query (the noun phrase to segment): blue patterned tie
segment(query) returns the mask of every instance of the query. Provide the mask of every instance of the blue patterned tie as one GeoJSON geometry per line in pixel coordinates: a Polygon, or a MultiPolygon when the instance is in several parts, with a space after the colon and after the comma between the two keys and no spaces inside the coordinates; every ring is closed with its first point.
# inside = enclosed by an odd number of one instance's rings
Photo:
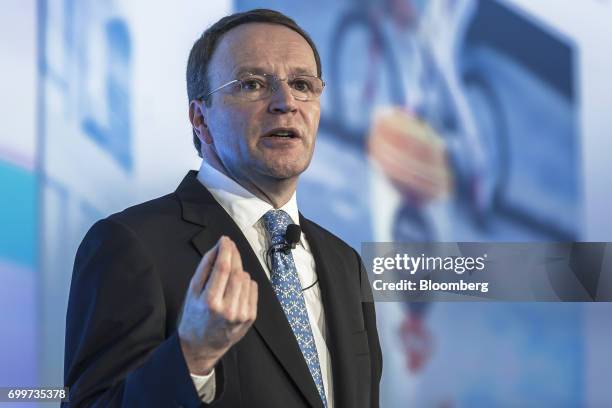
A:
{"type": "Polygon", "coordinates": [[[293,257],[289,250],[286,254],[282,249],[286,244],[285,235],[287,227],[292,221],[289,215],[284,210],[270,210],[263,217],[264,225],[270,237],[271,244],[274,249],[271,253],[272,268],[271,275],[271,283],[291,327],[323,403],[324,407],[327,407],[327,403],[316,346],[310,324],[305,302],[293,257]]]}

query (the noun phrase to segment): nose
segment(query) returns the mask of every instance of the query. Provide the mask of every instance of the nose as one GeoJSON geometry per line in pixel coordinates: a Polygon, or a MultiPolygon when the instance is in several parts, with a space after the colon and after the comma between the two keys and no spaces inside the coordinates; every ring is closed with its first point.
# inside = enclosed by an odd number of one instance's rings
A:
{"type": "Polygon", "coordinates": [[[285,113],[293,112],[297,110],[297,105],[296,100],[292,93],[290,87],[286,81],[279,81],[277,90],[273,92],[270,98],[269,112],[274,114],[285,113]]]}

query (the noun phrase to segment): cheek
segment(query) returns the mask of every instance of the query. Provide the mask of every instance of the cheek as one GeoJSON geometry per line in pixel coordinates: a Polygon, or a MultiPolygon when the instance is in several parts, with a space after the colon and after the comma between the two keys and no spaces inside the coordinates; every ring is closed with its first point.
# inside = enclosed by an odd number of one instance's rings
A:
{"type": "Polygon", "coordinates": [[[228,126],[236,132],[236,136],[249,137],[253,132],[257,131],[261,123],[261,118],[260,107],[255,102],[250,102],[247,104],[226,104],[223,108],[222,114],[224,117],[223,121],[228,124],[228,126]]]}
{"type": "Polygon", "coordinates": [[[309,119],[310,123],[318,123],[320,116],[320,102],[316,102],[311,106],[309,108],[306,112],[309,119]]]}
{"type": "Polygon", "coordinates": [[[319,124],[320,118],[320,109],[319,107],[316,111],[315,115],[314,113],[313,123],[315,127],[315,133],[317,129],[319,124]]]}
{"type": "Polygon", "coordinates": [[[253,143],[253,135],[257,135],[259,122],[252,117],[252,112],[239,109],[231,105],[227,105],[219,110],[219,114],[216,118],[216,125],[213,130],[216,132],[212,135],[216,138],[218,144],[230,148],[233,152],[245,150],[246,145],[253,143]]]}
{"type": "Polygon", "coordinates": [[[310,131],[312,132],[314,138],[316,135],[320,119],[320,106],[316,105],[318,106],[312,108],[309,112],[307,112],[305,119],[310,131]]]}

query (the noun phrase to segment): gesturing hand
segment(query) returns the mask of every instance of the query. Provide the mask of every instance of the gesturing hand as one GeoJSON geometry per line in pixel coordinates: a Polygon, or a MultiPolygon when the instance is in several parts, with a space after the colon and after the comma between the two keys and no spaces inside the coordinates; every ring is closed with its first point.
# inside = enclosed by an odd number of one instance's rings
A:
{"type": "Polygon", "coordinates": [[[204,255],[192,278],[188,289],[178,330],[181,347],[191,374],[204,375],[210,373],[220,358],[237,342],[244,336],[256,318],[258,291],[257,284],[247,272],[243,271],[241,258],[236,246],[230,238],[224,236],[220,238],[216,245],[204,255]]]}

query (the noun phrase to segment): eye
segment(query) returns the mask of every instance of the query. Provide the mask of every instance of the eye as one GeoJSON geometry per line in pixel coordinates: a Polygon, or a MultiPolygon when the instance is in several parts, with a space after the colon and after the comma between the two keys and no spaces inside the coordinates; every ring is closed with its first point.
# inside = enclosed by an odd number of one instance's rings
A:
{"type": "Polygon", "coordinates": [[[264,79],[260,78],[252,77],[248,77],[250,78],[242,79],[241,82],[241,89],[244,91],[251,92],[260,90],[265,88],[266,87],[266,83],[264,79]]]}
{"type": "Polygon", "coordinates": [[[314,89],[311,83],[308,79],[304,78],[297,78],[292,81],[292,82],[291,86],[296,90],[300,92],[310,92],[314,89]]]}

